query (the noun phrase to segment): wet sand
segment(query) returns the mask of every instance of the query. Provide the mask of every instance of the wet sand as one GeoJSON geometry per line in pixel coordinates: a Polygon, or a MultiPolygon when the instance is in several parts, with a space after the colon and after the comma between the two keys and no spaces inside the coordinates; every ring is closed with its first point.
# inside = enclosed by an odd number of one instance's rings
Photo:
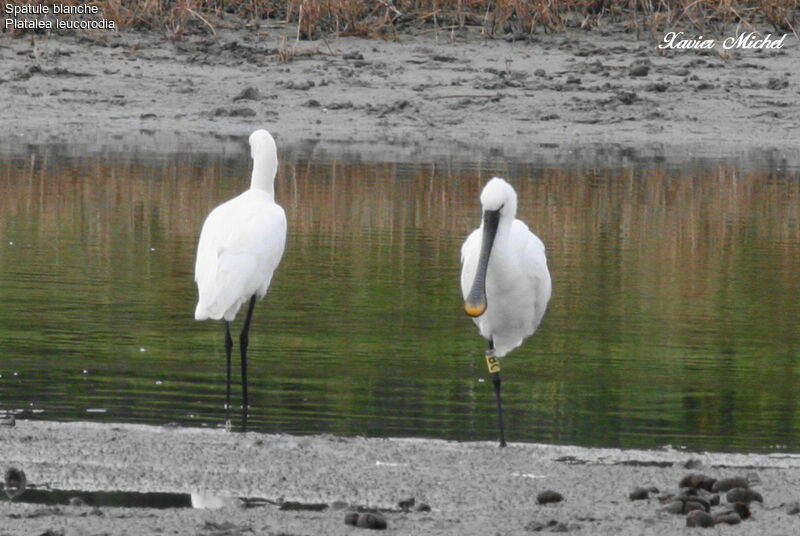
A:
{"type": "MultiPolygon", "coordinates": [[[[483,39],[476,28],[457,33],[423,31],[401,35],[399,42],[342,38],[294,43],[294,27],[268,21],[255,30],[226,18],[213,36],[201,31],[179,41],[135,33],[0,38],[0,102],[11,104],[3,112],[3,144],[65,143],[88,147],[107,144],[154,151],[185,147],[202,150],[245,138],[255,128],[269,128],[283,145],[302,141],[374,153],[384,159],[461,152],[476,155],[547,153],[565,160],[575,147],[625,147],[677,155],[746,153],[753,149],[773,148],[796,166],[800,121],[800,88],[795,64],[800,50],[796,39],[789,37],[785,50],[726,54],[678,51],[656,54],[653,42],[618,25],[587,32],[539,35],[531,43],[483,39]]],[[[346,508],[359,505],[386,509],[390,532],[401,534],[526,534],[564,530],[582,534],[671,534],[685,530],[685,516],[665,513],[658,498],[630,502],[628,495],[635,486],[657,486],[660,496],[676,492],[681,477],[694,470],[717,477],[755,473],[765,503],[753,505],[753,517],[738,526],[710,529],[715,533],[794,535],[800,530],[800,515],[790,513],[799,497],[800,457],[783,455],[770,456],[624,451],[518,444],[501,451],[493,443],[229,434],[210,430],[20,421],[15,428],[0,428],[3,464],[24,469],[31,483],[60,489],[195,492],[327,504],[325,511],[282,511],[276,506],[156,510],[3,504],[1,534],[346,534],[363,531],[343,524],[346,508]],[[431,506],[431,512],[398,512],[397,502],[412,497],[431,506]],[[537,505],[536,494],[544,489],[558,490],[566,499],[556,504],[537,505]],[[690,458],[703,462],[691,471],[683,466],[690,458]]],[[[626,153],[616,151],[610,165],[626,153]]]]}
{"type": "Polygon", "coordinates": [[[209,144],[229,136],[242,138],[256,128],[269,128],[283,145],[301,140],[334,141],[394,151],[404,147],[415,154],[437,151],[445,155],[457,149],[527,154],[534,147],[584,147],[591,144],[674,147],[676,153],[718,152],[733,153],[755,147],[795,148],[800,131],[800,80],[794,64],[800,53],[800,41],[789,35],[782,50],[659,50],[647,31],[639,35],[620,24],[604,24],[596,30],[536,35],[530,42],[483,38],[478,27],[456,32],[420,30],[389,40],[332,37],[314,41],[295,41],[296,27],[269,20],[254,29],[231,17],[218,22],[216,36],[200,29],[176,42],[159,35],[124,32],[68,36],[0,37],[0,51],[5,69],[0,76],[0,101],[13,104],[3,110],[4,137],[35,143],[47,142],[141,144],[141,135],[157,137],[155,146],[178,143],[209,144]]]}
{"type": "Polygon", "coordinates": [[[15,466],[25,470],[29,484],[67,490],[197,492],[234,497],[263,498],[273,503],[246,509],[232,500],[220,509],[159,509],[2,504],[2,534],[41,534],[46,532],[72,534],[339,534],[366,531],[344,525],[345,511],[358,506],[384,509],[390,533],[414,535],[465,534],[525,534],[563,530],[580,534],[673,534],[683,530],[686,516],[664,512],[660,497],[676,494],[681,477],[697,471],[715,477],[748,476],[765,501],[751,504],[752,517],[737,526],[718,526],[713,533],[792,535],[800,528],[800,516],[792,511],[800,496],[796,484],[800,478],[800,454],[755,455],[600,449],[513,443],[501,451],[494,442],[470,443],[409,439],[344,438],[325,435],[303,437],[130,425],[112,425],[19,420],[16,427],[0,429],[4,467],[15,466]],[[284,511],[276,505],[286,501],[328,505],[323,511],[284,511]],[[537,494],[548,489],[562,493],[564,500],[557,503],[538,505],[537,494]],[[636,486],[659,488],[649,499],[632,501],[627,496],[636,486]],[[416,503],[409,513],[400,510],[398,502],[413,497],[416,503]],[[430,506],[430,511],[416,510],[422,502],[430,506]],[[685,466],[692,459],[692,470],[685,466]]]}

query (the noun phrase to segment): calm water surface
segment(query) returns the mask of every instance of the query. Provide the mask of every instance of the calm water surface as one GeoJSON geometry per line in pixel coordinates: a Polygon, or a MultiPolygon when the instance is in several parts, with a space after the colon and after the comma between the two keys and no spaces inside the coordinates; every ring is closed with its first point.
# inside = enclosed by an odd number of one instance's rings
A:
{"type": "MultiPolygon", "coordinates": [[[[503,363],[508,440],[627,447],[681,446],[716,450],[800,450],[800,290],[800,172],[765,154],[725,159],[645,160],[623,153],[565,156],[562,164],[543,163],[532,146],[530,160],[429,158],[422,163],[394,162],[298,147],[283,148],[276,189],[289,221],[288,249],[265,302],[257,305],[251,337],[251,426],[260,431],[487,440],[496,438],[494,397],[483,359],[484,343],[462,311],[458,280],[460,243],[479,222],[478,192],[492,174],[507,176],[520,194],[519,215],[546,242],[555,292],[540,331],[503,363]]],[[[187,150],[165,155],[98,148],[35,146],[0,151],[0,411],[16,411],[29,418],[220,426],[224,418],[224,357],[222,324],[194,321],[193,257],[200,226],[209,209],[248,186],[250,162],[245,142],[217,154],[187,150]]]]}

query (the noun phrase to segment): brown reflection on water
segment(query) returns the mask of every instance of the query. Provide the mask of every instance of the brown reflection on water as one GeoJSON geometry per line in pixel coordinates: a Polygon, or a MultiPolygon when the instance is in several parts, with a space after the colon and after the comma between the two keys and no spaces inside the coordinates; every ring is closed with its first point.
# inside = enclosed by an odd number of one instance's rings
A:
{"type": "MultiPolygon", "coordinates": [[[[776,442],[799,444],[794,386],[800,342],[798,280],[800,272],[800,175],[777,166],[746,171],[725,161],[706,161],[678,167],[662,163],[614,168],[585,161],[559,167],[502,161],[483,163],[442,161],[414,164],[330,158],[320,160],[293,153],[281,163],[275,188],[289,220],[289,242],[266,315],[284,325],[280,339],[263,337],[261,354],[278,345],[304,356],[307,362],[270,361],[263,367],[285,381],[281,391],[264,380],[262,402],[308,414],[308,430],[380,432],[381,405],[370,410],[369,422],[342,429],[324,419],[359,421],[365,399],[342,385],[363,380],[371,403],[405,407],[410,417],[385,432],[395,435],[435,435],[452,413],[454,421],[442,433],[449,438],[492,438],[491,399],[482,385],[469,382],[482,373],[465,355],[480,352],[481,343],[458,308],[458,260],[461,241],[479,222],[479,192],[494,174],[506,176],[519,192],[519,215],[547,244],[554,285],[553,301],[540,333],[510,360],[510,419],[523,439],[596,444],[648,445],[681,439],[696,445],[763,448],[776,442]],[[359,371],[337,370],[353,334],[365,337],[359,371]],[[395,356],[389,364],[380,357],[388,339],[395,356]],[[321,373],[315,355],[335,372],[321,373]],[[308,332],[335,332],[312,340],[308,332]],[[726,403],[742,413],[734,420],[726,403]],[[327,398],[314,390],[331,389],[327,398]],[[304,408],[305,398],[319,405],[304,408]]],[[[69,332],[88,330],[89,353],[112,355],[108,367],[136,373],[135,354],[144,339],[167,356],[150,370],[171,371],[197,353],[210,353],[203,378],[184,378],[183,397],[201,391],[206,408],[217,392],[217,340],[206,334],[215,328],[189,323],[194,295],[192,275],[195,242],[204,217],[214,205],[240,192],[250,181],[247,153],[211,155],[186,153],[161,157],[113,153],[84,156],[55,146],[34,148],[27,155],[0,158],[0,291],[9,299],[0,346],[13,355],[45,355],[56,345],[78,363],[87,350],[69,341],[69,332]],[[129,337],[130,355],[105,348],[129,337]],[[36,338],[37,325],[54,333],[36,338]]],[[[147,378],[131,389],[131,397],[153,383],[147,378]]],[[[14,367],[25,367],[31,359],[11,358],[14,367]]],[[[147,400],[162,396],[147,390],[147,400]]]]}

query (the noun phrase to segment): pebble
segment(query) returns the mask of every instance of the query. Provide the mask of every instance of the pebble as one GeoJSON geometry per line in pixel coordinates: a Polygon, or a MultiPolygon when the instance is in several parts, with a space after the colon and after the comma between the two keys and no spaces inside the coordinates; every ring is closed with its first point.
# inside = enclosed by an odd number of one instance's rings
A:
{"type": "Polygon", "coordinates": [[[636,487],[629,495],[629,499],[632,501],[640,500],[644,500],[649,498],[649,490],[645,488],[641,487],[636,487]]]}
{"type": "Polygon", "coordinates": [[[641,64],[636,65],[632,65],[630,68],[629,73],[631,77],[643,77],[649,75],[649,66],[641,64]]]}
{"type": "Polygon", "coordinates": [[[682,488],[701,488],[710,491],[718,491],[713,489],[713,488],[717,481],[713,478],[701,473],[693,473],[683,477],[678,485],[682,488]]]}
{"type": "Polygon", "coordinates": [[[678,496],[663,508],[666,512],[678,514],[685,514],[697,510],[701,510],[707,513],[710,509],[710,505],[704,499],[697,497],[678,496]]]}
{"type": "Polygon", "coordinates": [[[344,524],[351,525],[360,528],[379,530],[386,530],[388,525],[386,519],[381,514],[375,513],[367,513],[349,512],[345,514],[344,524]]]}
{"type": "Polygon", "coordinates": [[[416,503],[416,501],[414,497],[410,497],[410,498],[402,500],[398,502],[398,507],[405,512],[408,512],[416,503]]]}
{"type": "Polygon", "coordinates": [[[787,88],[789,84],[787,79],[775,78],[770,78],[767,83],[766,87],[771,90],[779,90],[787,88]]]}
{"type": "Polygon", "coordinates": [[[243,90],[233,98],[233,101],[244,100],[259,100],[261,97],[261,93],[259,89],[255,87],[251,86],[243,90]]]}
{"type": "Polygon", "coordinates": [[[563,500],[563,496],[558,492],[551,490],[546,490],[539,493],[536,499],[538,504],[543,504],[559,502],[563,500]]]}
{"type": "Polygon", "coordinates": [[[715,524],[719,524],[723,523],[733,525],[741,523],[742,519],[738,513],[734,511],[725,511],[714,514],[713,519],[715,524]]]}
{"type": "Polygon", "coordinates": [[[216,116],[241,117],[252,117],[257,115],[256,111],[251,108],[245,107],[239,107],[230,109],[222,108],[218,108],[214,110],[213,115],[216,116]]]}
{"type": "Polygon", "coordinates": [[[749,503],[755,501],[763,503],[763,496],[758,492],[749,488],[738,487],[730,490],[726,495],[727,502],[732,503],[749,503]]]}
{"type": "Polygon", "coordinates": [[[739,515],[741,519],[748,519],[751,515],[751,513],[748,505],[744,503],[735,503],[733,506],[734,511],[739,515]]]}
{"type": "Polygon", "coordinates": [[[687,460],[683,465],[683,467],[687,469],[696,469],[700,468],[703,464],[701,460],[694,458],[687,460]]]}
{"type": "Polygon", "coordinates": [[[715,523],[715,519],[707,512],[700,510],[696,510],[689,513],[686,518],[686,527],[702,527],[704,528],[713,527],[715,523]]]}
{"type": "Polygon", "coordinates": [[[27,483],[26,475],[23,470],[14,467],[10,467],[6,470],[4,482],[4,487],[6,495],[12,500],[24,493],[27,483]]]}
{"type": "Polygon", "coordinates": [[[549,522],[545,523],[537,521],[532,521],[525,525],[524,529],[529,532],[569,532],[570,528],[565,524],[556,520],[550,520],[549,522]]]}
{"type": "Polygon", "coordinates": [[[288,89],[299,90],[305,91],[310,89],[316,85],[314,81],[308,80],[303,81],[299,82],[290,81],[284,84],[284,88],[288,89]]]}
{"type": "Polygon", "coordinates": [[[716,481],[710,490],[713,492],[726,492],[734,488],[748,488],[749,484],[746,478],[738,476],[740,477],[733,477],[721,479],[716,481]]]}

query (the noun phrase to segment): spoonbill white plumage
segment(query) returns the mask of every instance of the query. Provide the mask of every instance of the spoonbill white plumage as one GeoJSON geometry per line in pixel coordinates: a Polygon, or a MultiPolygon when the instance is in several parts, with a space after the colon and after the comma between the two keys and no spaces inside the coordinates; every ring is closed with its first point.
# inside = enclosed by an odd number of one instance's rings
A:
{"type": "Polygon", "coordinates": [[[247,373],[247,352],[250,325],[256,300],[265,296],[274,273],[280,262],[285,248],[287,225],[284,210],[274,201],[274,181],[278,166],[275,139],[265,130],[256,130],[249,138],[253,168],[250,188],[238,196],[219,205],[210,212],[203,225],[198,244],[195,274],[199,297],[195,312],[195,320],[222,319],[225,324],[225,346],[227,363],[226,416],[226,427],[230,427],[229,413],[231,386],[231,353],[233,344],[230,332],[230,325],[242,305],[250,300],[240,336],[242,394],[242,427],[246,431],[248,404],[247,373]]]}
{"type": "Polygon", "coordinates": [[[501,447],[506,446],[503,421],[499,359],[522,344],[524,340],[535,332],[541,321],[551,295],[551,281],[543,242],[531,232],[525,223],[515,218],[517,207],[517,194],[511,185],[501,178],[494,177],[485,185],[480,197],[483,216],[481,226],[470,234],[462,246],[461,259],[462,263],[461,284],[465,312],[472,318],[482,336],[489,341],[485,357],[493,382],[497,405],[501,447]]]}

